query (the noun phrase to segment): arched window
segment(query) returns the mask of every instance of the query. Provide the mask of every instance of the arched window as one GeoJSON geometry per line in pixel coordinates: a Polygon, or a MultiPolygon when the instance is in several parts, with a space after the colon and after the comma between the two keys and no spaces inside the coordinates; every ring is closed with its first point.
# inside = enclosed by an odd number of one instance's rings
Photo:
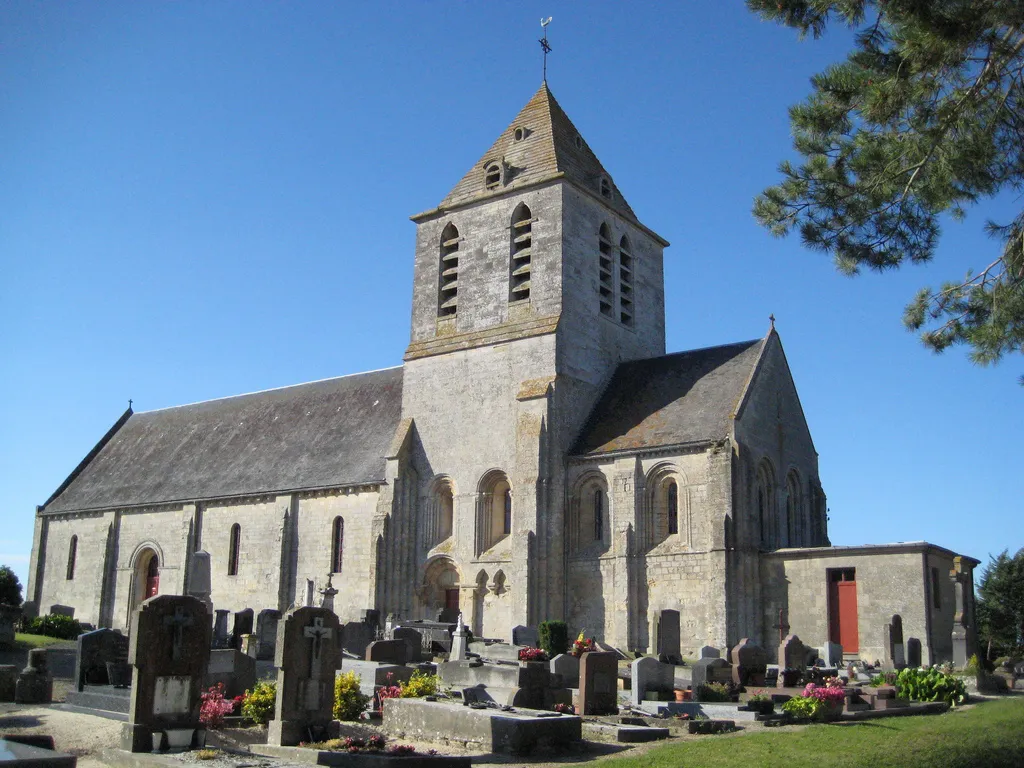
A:
{"type": "Polygon", "coordinates": [[[454,224],[449,223],[442,232],[440,246],[438,308],[438,315],[443,317],[456,315],[457,305],[460,235],[454,224]]]}
{"type": "Polygon", "coordinates": [[[66,579],[71,581],[74,577],[77,555],[77,549],[78,539],[77,535],[72,535],[69,546],[68,563],[67,561],[66,579]]]}
{"type": "Polygon", "coordinates": [[[804,512],[799,477],[794,470],[787,475],[787,528],[788,538],[787,545],[793,547],[806,545],[804,530],[804,512]]]}
{"type": "Polygon", "coordinates": [[[774,500],[774,486],[771,469],[767,462],[762,462],[758,469],[757,474],[755,498],[757,507],[757,518],[760,530],[760,543],[762,547],[772,549],[776,547],[776,526],[774,500]]]}
{"type": "Polygon", "coordinates": [[[623,236],[620,241],[619,248],[619,318],[622,325],[632,326],[633,322],[633,260],[630,243],[627,237],[623,236]]]}
{"type": "Polygon", "coordinates": [[[228,566],[228,575],[237,575],[238,570],[240,547],[240,525],[236,523],[232,525],[230,532],[228,566]]]}
{"type": "Polygon", "coordinates": [[[498,188],[501,183],[501,167],[499,163],[489,163],[485,169],[485,188],[488,190],[493,190],[498,188]]]}
{"type": "Polygon", "coordinates": [[[668,528],[668,535],[678,534],[678,486],[675,480],[669,479],[667,482],[667,506],[668,528]]]}
{"type": "Polygon", "coordinates": [[[438,499],[439,505],[439,513],[438,540],[442,541],[450,537],[453,531],[454,501],[451,485],[447,485],[441,488],[438,499]]]}
{"type": "Polygon", "coordinates": [[[334,519],[332,531],[331,573],[337,573],[342,572],[344,546],[344,519],[339,516],[334,519]]]}
{"type": "Polygon", "coordinates": [[[614,312],[613,308],[614,296],[613,251],[610,229],[606,223],[602,223],[599,230],[599,309],[601,314],[612,318],[614,312]]]}
{"type": "Polygon", "coordinates": [[[514,301],[529,299],[531,286],[532,241],[532,226],[533,220],[531,211],[525,203],[520,203],[516,208],[512,217],[510,255],[510,277],[509,300],[514,301]]]}
{"type": "Polygon", "coordinates": [[[601,488],[594,489],[593,506],[593,516],[594,540],[599,541],[603,540],[604,502],[604,494],[601,488]]]}
{"type": "Polygon", "coordinates": [[[588,556],[595,554],[595,547],[599,550],[605,548],[605,532],[609,530],[610,513],[608,500],[606,479],[599,470],[594,469],[586,472],[574,485],[570,499],[569,513],[566,524],[567,545],[570,551],[584,553],[588,556]]]}
{"type": "Polygon", "coordinates": [[[506,475],[497,469],[487,473],[480,482],[477,500],[476,548],[478,553],[486,551],[510,535],[512,531],[512,518],[513,506],[511,486],[506,475]]]}
{"type": "Polygon", "coordinates": [[[506,487],[503,493],[502,500],[503,509],[502,530],[504,536],[510,535],[512,530],[512,502],[511,489],[506,487]]]}

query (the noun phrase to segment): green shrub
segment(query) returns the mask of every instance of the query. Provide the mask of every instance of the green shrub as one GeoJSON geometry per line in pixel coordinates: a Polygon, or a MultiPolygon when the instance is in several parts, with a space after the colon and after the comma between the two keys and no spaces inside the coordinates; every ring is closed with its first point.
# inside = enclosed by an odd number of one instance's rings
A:
{"type": "Polygon", "coordinates": [[[544,621],[539,624],[538,629],[540,647],[552,658],[557,655],[567,653],[569,648],[569,635],[566,623],[562,621],[544,621]]]}
{"type": "Polygon", "coordinates": [[[436,695],[440,688],[440,679],[437,675],[433,675],[418,671],[416,671],[407,682],[400,685],[401,693],[401,698],[410,698],[421,697],[431,695],[436,695]]]}
{"type": "Polygon", "coordinates": [[[924,702],[941,701],[954,706],[966,700],[966,691],[964,681],[960,678],[942,671],[936,667],[928,669],[907,668],[899,672],[896,681],[897,694],[901,697],[924,702]]]}
{"type": "Polygon", "coordinates": [[[0,604],[18,607],[22,605],[22,586],[18,577],[10,566],[4,565],[0,567],[0,604]]]}
{"type": "Polygon", "coordinates": [[[370,697],[362,693],[360,689],[360,678],[354,671],[337,675],[335,682],[335,690],[334,717],[339,720],[357,720],[366,709],[370,701],[370,697]]]}
{"type": "Polygon", "coordinates": [[[698,701],[707,702],[729,702],[732,698],[732,688],[730,684],[726,683],[711,682],[698,685],[695,693],[698,701]]]}
{"type": "Polygon", "coordinates": [[[870,682],[870,685],[876,687],[888,685],[896,685],[897,673],[893,671],[889,672],[884,672],[873,677],[870,682]]]}
{"type": "Polygon", "coordinates": [[[974,653],[968,660],[966,665],[963,670],[964,675],[977,676],[979,669],[979,663],[978,656],[974,653]]]}
{"type": "Polygon", "coordinates": [[[274,716],[276,696],[276,682],[260,682],[253,688],[246,691],[241,710],[243,716],[257,723],[266,725],[274,716]]]}
{"type": "Polygon", "coordinates": [[[782,710],[787,713],[797,718],[820,719],[821,713],[825,706],[824,702],[820,699],[812,697],[795,696],[786,701],[782,706],[782,710]]]}
{"type": "Polygon", "coordinates": [[[44,635],[61,639],[75,639],[84,631],[79,621],[68,616],[55,614],[28,619],[23,622],[23,631],[28,634],[44,635]]]}

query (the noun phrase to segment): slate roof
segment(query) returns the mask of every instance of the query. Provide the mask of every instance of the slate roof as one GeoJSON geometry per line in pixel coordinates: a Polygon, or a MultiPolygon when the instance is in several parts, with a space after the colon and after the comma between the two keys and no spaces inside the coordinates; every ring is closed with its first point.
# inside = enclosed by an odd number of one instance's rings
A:
{"type": "Polygon", "coordinates": [[[135,505],[374,483],[384,480],[385,455],[400,418],[403,369],[393,368],[149,412],[131,413],[117,425],[44,506],[44,512],[118,508],[135,505]]]}
{"type": "Polygon", "coordinates": [[[608,179],[612,188],[608,205],[635,221],[636,216],[614,184],[612,179],[544,83],[490,148],[440,204],[439,208],[447,208],[498,194],[563,173],[571,180],[599,195],[602,176],[608,179]],[[484,168],[491,163],[503,161],[511,168],[504,185],[495,190],[486,190],[484,168]],[[515,128],[525,128],[526,134],[522,140],[515,141],[515,128]]]}
{"type": "Polygon", "coordinates": [[[759,359],[765,340],[759,339],[624,363],[617,368],[605,391],[589,417],[572,451],[573,455],[598,454],[720,439],[730,434],[731,420],[759,359]]]}

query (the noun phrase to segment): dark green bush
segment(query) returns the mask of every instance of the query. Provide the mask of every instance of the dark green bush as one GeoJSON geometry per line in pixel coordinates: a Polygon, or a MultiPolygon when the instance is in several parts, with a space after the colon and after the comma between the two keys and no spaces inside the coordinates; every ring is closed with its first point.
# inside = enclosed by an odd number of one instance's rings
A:
{"type": "Polygon", "coordinates": [[[569,648],[569,635],[566,623],[562,621],[544,621],[539,624],[538,630],[540,646],[551,658],[557,655],[567,653],[569,648]]]}
{"type": "Polygon", "coordinates": [[[13,569],[6,565],[0,566],[0,604],[18,607],[22,605],[22,586],[18,578],[13,569]]]}
{"type": "Polygon", "coordinates": [[[30,634],[44,635],[61,639],[75,639],[84,631],[79,621],[68,616],[51,614],[46,616],[27,619],[23,622],[24,632],[30,634]]]}

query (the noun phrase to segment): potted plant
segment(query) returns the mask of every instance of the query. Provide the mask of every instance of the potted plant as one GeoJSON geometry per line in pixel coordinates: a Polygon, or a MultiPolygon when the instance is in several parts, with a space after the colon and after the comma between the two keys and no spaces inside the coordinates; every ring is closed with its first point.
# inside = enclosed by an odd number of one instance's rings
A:
{"type": "Polygon", "coordinates": [[[774,701],[770,695],[762,690],[756,690],[747,700],[746,705],[748,710],[763,715],[771,714],[774,710],[774,701]]]}

